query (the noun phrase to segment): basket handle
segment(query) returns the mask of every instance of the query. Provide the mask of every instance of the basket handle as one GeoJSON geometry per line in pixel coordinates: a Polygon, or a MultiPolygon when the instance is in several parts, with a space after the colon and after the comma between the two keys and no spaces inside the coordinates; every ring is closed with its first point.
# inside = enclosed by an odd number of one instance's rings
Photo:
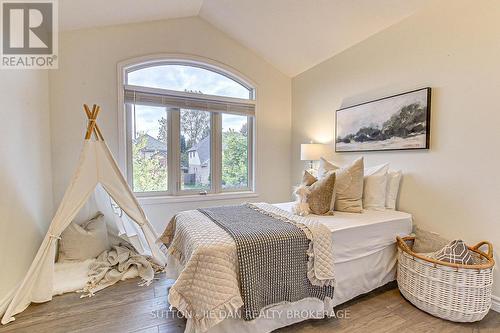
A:
{"type": "Polygon", "coordinates": [[[491,243],[487,241],[483,241],[473,246],[473,249],[478,251],[485,255],[487,258],[492,259],[493,257],[493,247],[491,243]],[[484,245],[488,245],[488,252],[487,254],[480,250],[480,247],[484,245]]]}
{"type": "Polygon", "coordinates": [[[406,252],[411,253],[413,252],[409,247],[406,242],[405,239],[398,236],[396,237],[397,241],[397,242],[401,248],[405,250],[406,252]]]}

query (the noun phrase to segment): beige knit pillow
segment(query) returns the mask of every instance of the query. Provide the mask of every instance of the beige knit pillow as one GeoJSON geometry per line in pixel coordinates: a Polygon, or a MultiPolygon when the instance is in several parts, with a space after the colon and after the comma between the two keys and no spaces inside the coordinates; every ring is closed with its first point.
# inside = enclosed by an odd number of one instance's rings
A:
{"type": "Polygon", "coordinates": [[[308,189],[310,193],[307,196],[307,202],[309,205],[310,209],[313,214],[319,215],[332,214],[331,205],[332,197],[334,190],[336,179],[336,175],[334,171],[331,171],[322,178],[313,183],[308,189]]]}
{"type": "Polygon", "coordinates": [[[310,193],[309,187],[318,180],[310,173],[305,169],[302,179],[301,184],[295,187],[293,192],[295,196],[296,200],[292,208],[293,213],[300,216],[305,216],[310,214],[311,212],[307,198],[310,193]]]}
{"type": "Polygon", "coordinates": [[[336,175],[334,199],[334,210],[344,212],[361,213],[363,209],[362,203],[364,176],[364,161],[362,157],[355,160],[351,165],[341,168],[330,162],[322,158],[320,161],[320,167],[318,171],[319,177],[323,176],[327,173],[335,170],[336,175]]]}

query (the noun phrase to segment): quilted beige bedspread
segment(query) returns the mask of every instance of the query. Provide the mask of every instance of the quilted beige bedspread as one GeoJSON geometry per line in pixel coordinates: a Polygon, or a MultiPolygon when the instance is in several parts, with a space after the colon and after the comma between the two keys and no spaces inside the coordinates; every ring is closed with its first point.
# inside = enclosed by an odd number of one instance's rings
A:
{"type": "MultiPolygon", "coordinates": [[[[238,316],[238,310],[243,304],[239,289],[238,262],[235,242],[226,232],[197,210],[192,210],[177,214],[170,222],[159,240],[168,246],[168,254],[175,257],[184,268],[175,283],[170,290],[168,298],[170,304],[177,309],[185,316],[192,319],[193,329],[197,332],[204,332],[226,318],[238,316]]],[[[334,285],[334,272],[331,233],[325,226],[306,217],[297,216],[266,203],[253,204],[263,213],[271,215],[294,224],[302,230],[311,241],[308,251],[308,277],[313,285],[334,285]]]]}

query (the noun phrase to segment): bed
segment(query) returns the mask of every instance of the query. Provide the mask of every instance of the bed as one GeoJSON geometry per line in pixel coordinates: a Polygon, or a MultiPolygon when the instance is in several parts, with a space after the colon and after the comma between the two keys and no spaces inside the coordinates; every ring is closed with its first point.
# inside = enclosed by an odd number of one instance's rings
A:
{"type": "MultiPolygon", "coordinates": [[[[395,280],[396,260],[396,253],[395,240],[396,236],[405,236],[412,232],[412,216],[407,213],[389,210],[380,211],[372,210],[367,210],[360,214],[337,212],[332,216],[321,216],[311,215],[307,217],[327,227],[333,244],[333,254],[335,269],[335,289],[333,299],[329,304],[314,298],[306,298],[292,303],[286,302],[268,308],[267,315],[248,321],[230,316],[225,317],[213,326],[200,329],[189,316],[186,327],[186,333],[195,332],[267,332],[305,320],[315,318],[323,318],[327,312],[331,312],[331,307],[341,304],[359,295],[366,293],[391,281],[395,280]]],[[[167,277],[174,279],[182,278],[186,268],[181,256],[168,255],[167,277]]],[[[272,205],[284,211],[291,212],[293,202],[272,205]]],[[[241,304],[236,302],[235,306],[241,304]]]]}

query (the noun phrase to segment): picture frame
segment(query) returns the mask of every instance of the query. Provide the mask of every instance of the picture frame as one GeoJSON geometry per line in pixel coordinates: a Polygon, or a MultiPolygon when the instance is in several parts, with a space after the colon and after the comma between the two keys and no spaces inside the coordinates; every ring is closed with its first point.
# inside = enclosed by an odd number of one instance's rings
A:
{"type": "Polygon", "coordinates": [[[430,149],[430,143],[431,98],[432,92],[431,87],[426,87],[354,105],[336,110],[335,117],[335,152],[357,152],[430,149]]]}

